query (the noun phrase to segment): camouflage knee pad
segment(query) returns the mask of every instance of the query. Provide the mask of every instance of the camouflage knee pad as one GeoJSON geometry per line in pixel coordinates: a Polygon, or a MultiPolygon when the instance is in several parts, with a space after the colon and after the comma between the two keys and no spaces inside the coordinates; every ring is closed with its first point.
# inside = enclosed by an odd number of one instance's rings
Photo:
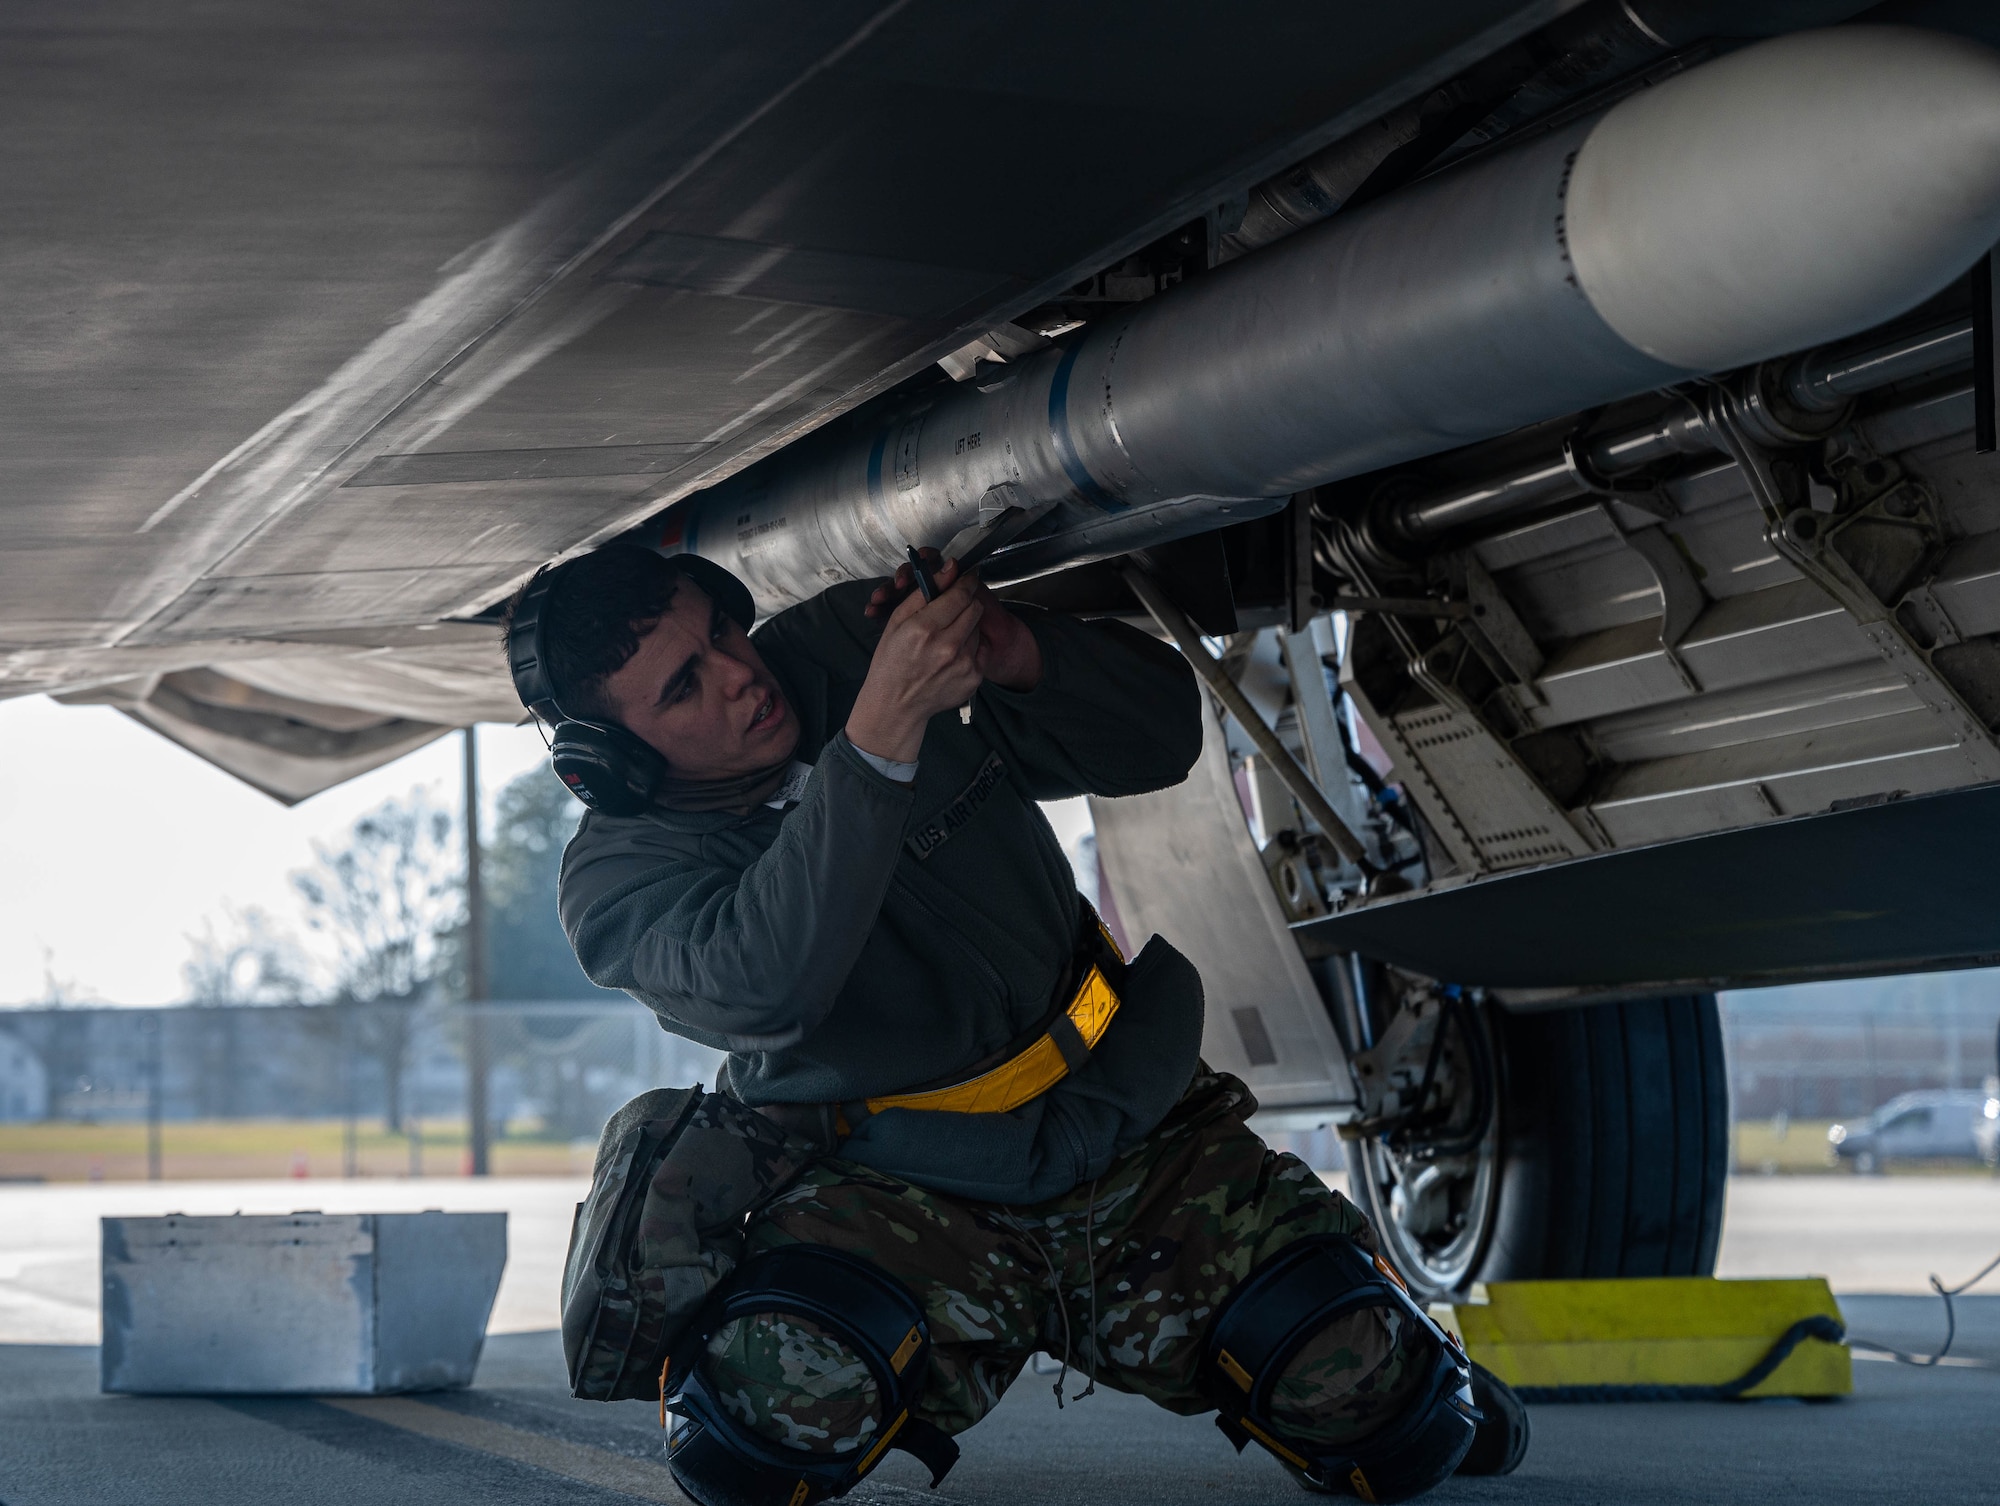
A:
{"type": "MultiPolygon", "coordinates": [[[[858,1356],[818,1325],[789,1315],[766,1314],[729,1323],[710,1341],[703,1371],[719,1401],[738,1422],[770,1442],[816,1454],[842,1455],[868,1446],[880,1432],[881,1414],[877,1386],[858,1356]]],[[[1355,1443],[1407,1406],[1421,1377],[1396,1314],[1370,1309],[1339,1319],[1308,1341],[1283,1371],[1272,1392],[1271,1415],[1291,1436],[1335,1448],[1355,1443]]]]}
{"type": "Polygon", "coordinates": [[[1399,1314],[1372,1307],[1340,1317],[1309,1339],[1282,1371],[1272,1390],[1271,1417],[1291,1437],[1332,1448],[1345,1448],[1363,1440],[1383,1422],[1396,1416],[1408,1405],[1424,1377],[1422,1349],[1399,1314]]]}
{"type": "MultiPolygon", "coordinates": [[[[750,1224],[751,1253],[799,1243],[846,1251],[901,1280],[926,1310],[935,1344],[919,1413],[949,1434],[970,1427],[989,1412],[1038,1348],[1092,1373],[1100,1386],[1135,1393],[1181,1414],[1200,1414],[1214,1407],[1196,1373],[1206,1322],[1248,1273],[1298,1239],[1341,1234],[1371,1252],[1375,1241],[1361,1212],[1295,1158],[1270,1151],[1241,1121],[1250,1096],[1233,1078],[1203,1076],[1167,1121],[1097,1178],[1043,1204],[1013,1209],[959,1200],[835,1157],[818,1162],[750,1224]]],[[[793,1318],[772,1316],[717,1333],[703,1375],[743,1425],[788,1448],[842,1452],[880,1434],[876,1400],[854,1355],[831,1336],[793,1318]]],[[[1388,1319],[1356,1314],[1315,1335],[1286,1368],[1273,1403],[1302,1438],[1340,1446],[1369,1432],[1423,1384],[1388,1319]]]]}
{"type": "Polygon", "coordinates": [[[732,1321],[719,1329],[708,1344],[702,1372],[720,1406],[750,1431],[771,1442],[810,1453],[839,1456],[866,1449],[879,1435],[882,1423],[879,1389],[861,1358],[823,1327],[803,1318],[772,1313],[732,1321]]]}

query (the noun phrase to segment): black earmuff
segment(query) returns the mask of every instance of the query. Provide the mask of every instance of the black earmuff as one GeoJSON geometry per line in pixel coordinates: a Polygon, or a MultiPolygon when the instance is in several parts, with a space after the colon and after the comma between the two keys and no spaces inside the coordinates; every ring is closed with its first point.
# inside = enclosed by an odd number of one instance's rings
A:
{"type": "MultiPolygon", "coordinates": [[[[655,748],[622,726],[570,717],[559,705],[544,649],[543,624],[550,593],[561,567],[545,567],[532,578],[512,616],[508,636],[509,667],[518,697],[529,711],[552,729],[552,768],[572,794],[591,809],[617,816],[639,815],[648,808],[667,770],[666,760],[655,748]]],[[[698,555],[667,556],[676,569],[711,597],[723,611],[748,631],[755,619],[755,603],[748,588],[730,572],[698,555]]]]}
{"type": "Polygon", "coordinates": [[[510,673],[518,696],[530,713],[552,729],[551,755],[554,771],[574,796],[591,809],[618,816],[638,815],[646,809],[665,771],[665,760],[657,751],[624,728],[570,718],[560,707],[547,665],[543,641],[544,616],[556,573],[546,566],[532,578],[510,620],[507,644],[510,673]]]}
{"type": "MultiPolygon", "coordinates": [[[[541,566],[522,594],[506,635],[506,658],[521,704],[551,728],[550,761],[572,795],[607,816],[637,816],[646,810],[666,773],[666,760],[653,745],[614,722],[587,722],[561,709],[542,643],[542,621],[548,609],[548,594],[563,566],[541,566]]],[[[756,620],[756,606],[748,587],[720,565],[695,553],[665,557],[747,632],[756,620]]]]}
{"type": "Polygon", "coordinates": [[[666,768],[666,761],[654,748],[622,727],[565,719],[555,725],[551,742],[552,768],[568,789],[589,808],[614,816],[641,815],[649,806],[666,768]]]}

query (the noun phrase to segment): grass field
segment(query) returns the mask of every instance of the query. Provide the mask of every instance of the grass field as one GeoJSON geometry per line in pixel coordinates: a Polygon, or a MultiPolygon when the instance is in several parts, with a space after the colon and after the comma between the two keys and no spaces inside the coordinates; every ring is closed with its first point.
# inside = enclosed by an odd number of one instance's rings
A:
{"type": "Polygon", "coordinates": [[[1770,1119],[1739,1121],[1733,1125],[1733,1170],[1742,1173],[1796,1174],[1829,1172],[1836,1169],[1835,1156],[1826,1134],[1833,1120],[1794,1120],[1779,1133],[1770,1119]]]}
{"type": "MultiPolygon", "coordinates": [[[[165,1123],[162,1136],[162,1175],[170,1181],[284,1177],[341,1177],[344,1171],[343,1124],[338,1120],[207,1120],[165,1123]]],[[[147,1175],[146,1132],[143,1123],[52,1123],[0,1124],[0,1181],[144,1180],[147,1175]]],[[[1733,1172],[1752,1175],[1843,1174],[1825,1137],[1830,1120],[1793,1120],[1780,1135],[1770,1120],[1739,1121],[1733,1128],[1733,1172]]],[[[496,1175],[581,1175],[590,1172],[595,1143],[516,1133],[494,1143],[491,1168],[496,1175]]],[[[380,1119],[360,1122],[355,1146],[358,1176],[400,1177],[412,1174],[411,1144],[405,1135],[388,1133],[380,1119]]],[[[421,1173],[427,1176],[465,1175],[466,1137],[462,1121],[437,1119],[422,1126],[421,1173]]],[[[1889,1164],[1887,1172],[1990,1174],[1973,1162],[1889,1164]]]]}
{"type": "MultiPolygon", "coordinates": [[[[1782,1134],[1771,1120],[1738,1121],[1733,1127],[1733,1171],[1740,1175],[1853,1174],[1851,1164],[1837,1161],[1826,1134],[1832,1120],[1795,1120],[1784,1126],[1782,1134]]],[[[1992,1177],[1993,1171],[1974,1159],[1954,1160],[1891,1160],[1880,1168],[1886,1175],[1928,1175],[1992,1177]]]]}
{"type": "MultiPolygon", "coordinates": [[[[285,1177],[341,1177],[344,1170],[344,1126],[340,1120],[208,1120],[165,1123],[162,1133],[162,1176],[169,1181],[285,1177]]],[[[143,1122],[0,1124],[0,1181],[144,1180],[148,1175],[146,1129],[143,1122]]],[[[589,1173],[595,1144],[511,1134],[492,1145],[492,1171],[499,1175],[563,1175],[589,1173]]],[[[381,1120],[362,1120],[356,1138],[356,1172],[363,1176],[407,1176],[413,1171],[410,1138],[387,1132],[381,1120]]],[[[423,1124],[420,1169],[425,1176],[458,1176],[466,1173],[466,1133],[462,1121],[439,1119],[423,1124]]]]}

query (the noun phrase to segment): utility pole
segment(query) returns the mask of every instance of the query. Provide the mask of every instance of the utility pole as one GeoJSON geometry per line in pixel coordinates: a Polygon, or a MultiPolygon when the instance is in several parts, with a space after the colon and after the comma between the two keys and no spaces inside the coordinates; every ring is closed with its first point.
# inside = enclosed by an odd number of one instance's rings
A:
{"type": "Polygon", "coordinates": [[[1875,1020],[1872,1012],[1863,1015],[1863,1024],[1870,1097],[1869,1102],[1870,1111],[1882,1103],[1880,1088],[1876,1042],[1875,1020]]]}
{"type": "Polygon", "coordinates": [[[162,1042],[164,1011],[154,1010],[148,1016],[146,1065],[147,1087],[147,1154],[148,1180],[156,1182],[163,1179],[162,1119],[163,1115],[163,1055],[162,1042]]]}
{"type": "Polygon", "coordinates": [[[490,1174],[490,1141],[488,1040],[484,1007],[488,994],[484,900],[481,872],[480,798],[476,742],[476,724],[463,729],[463,753],[466,853],[466,929],[465,982],[469,1173],[477,1178],[490,1174]]]}
{"type": "Polygon", "coordinates": [[[412,1006],[409,1052],[410,1059],[405,1074],[405,1102],[404,1121],[408,1153],[408,1175],[413,1179],[423,1177],[422,1067],[423,1058],[421,1033],[423,1017],[420,1007],[412,1006]]]}
{"type": "Polygon", "coordinates": [[[356,1058],[356,1035],[355,1007],[352,1001],[343,999],[339,1005],[342,1060],[342,1083],[344,1104],[343,1142],[342,1153],[343,1177],[351,1179],[358,1176],[358,1069],[356,1058]]]}

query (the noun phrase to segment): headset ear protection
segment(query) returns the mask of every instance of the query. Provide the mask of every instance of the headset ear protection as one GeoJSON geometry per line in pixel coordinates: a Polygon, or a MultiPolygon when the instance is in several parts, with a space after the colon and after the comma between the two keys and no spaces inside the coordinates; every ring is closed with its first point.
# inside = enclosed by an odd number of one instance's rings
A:
{"type": "Polygon", "coordinates": [[[646,809],[666,769],[666,760],[648,744],[621,726],[571,718],[559,707],[543,644],[544,615],[556,574],[546,566],[532,578],[512,616],[508,636],[509,667],[517,694],[531,714],[553,729],[551,748],[553,769],[571,793],[590,809],[618,816],[638,815],[646,809]]]}
{"type": "MultiPolygon", "coordinates": [[[[665,758],[652,746],[620,725],[571,717],[560,707],[548,668],[543,639],[545,611],[559,570],[545,567],[532,578],[512,616],[507,643],[510,672],[520,701],[535,717],[552,728],[551,755],[555,772],[572,794],[589,808],[616,816],[637,816],[649,807],[668,766],[665,758]]],[[[755,606],[748,589],[728,571],[697,555],[669,557],[680,572],[711,596],[725,612],[747,630],[755,619],[755,606]]]]}

